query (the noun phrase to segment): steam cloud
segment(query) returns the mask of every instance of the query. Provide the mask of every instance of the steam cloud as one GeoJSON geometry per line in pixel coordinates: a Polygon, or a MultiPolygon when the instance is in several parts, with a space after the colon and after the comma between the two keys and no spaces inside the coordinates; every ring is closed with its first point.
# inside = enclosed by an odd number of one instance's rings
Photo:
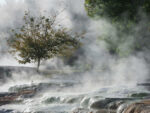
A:
{"type": "MultiPolygon", "coordinates": [[[[10,29],[18,27],[22,24],[22,19],[24,12],[29,10],[31,14],[36,15],[40,13],[48,16],[54,11],[60,11],[64,9],[63,13],[58,17],[58,21],[60,20],[61,24],[72,29],[75,32],[79,32],[86,31],[85,38],[80,41],[84,42],[80,52],[76,52],[78,57],[74,65],[83,68],[87,71],[79,75],[82,82],[84,82],[85,87],[94,86],[98,86],[94,88],[96,88],[104,84],[110,85],[119,84],[135,83],[143,81],[148,78],[149,74],[149,65],[145,58],[149,58],[149,52],[140,52],[135,55],[131,55],[125,58],[118,58],[117,56],[111,55],[108,51],[106,47],[107,43],[99,39],[98,37],[108,34],[112,36],[114,41],[119,37],[116,35],[117,31],[115,27],[107,20],[103,19],[96,21],[90,19],[87,15],[84,9],[84,0],[28,0],[20,1],[10,0],[6,0],[6,4],[1,6],[0,7],[0,12],[1,16],[0,21],[0,52],[1,50],[0,59],[0,65],[19,65],[12,57],[8,52],[9,47],[7,45],[7,39],[11,36],[10,29]],[[87,66],[87,69],[84,68],[87,66]],[[10,60],[7,59],[12,59],[10,60]]],[[[60,61],[57,59],[45,62],[47,67],[52,66],[52,61],[56,68],[71,69],[75,69],[67,65],[60,61]]],[[[131,41],[127,41],[119,46],[125,50],[126,48],[130,48],[134,42],[134,36],[136,35],[126,36],[131,41]]],[[[135,32],[142,28],[140,24],[138,27],[134,28],[135,32]]],[[[33,64],[32,64],[28,66],[33,66],[33,64]]]]}

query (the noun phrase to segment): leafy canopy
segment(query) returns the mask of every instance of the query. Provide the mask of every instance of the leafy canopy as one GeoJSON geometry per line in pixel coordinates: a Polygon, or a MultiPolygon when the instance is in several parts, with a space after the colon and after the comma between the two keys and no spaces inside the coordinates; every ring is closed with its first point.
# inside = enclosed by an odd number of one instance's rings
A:
{"type": "Polygon", "coordinates": [[[40,65],[40,61],[59,56],[65,56],[69,55],[76,49],[80,46],[80,43],[78,37],[81,37],[76,33],[77,34],[72,34],[67,31],[67,29],[62,27],[62,26],[56,24],[56,19],[57,15],[55,15],[51,17],[47,17],[43,16],[35,17],[31,16],[30,13],[26,12],[23,19],[24,21],[24,23],[19,29],[15,29],[13,30],[14,36],[10,41],[9,39],[9,45],[10,45],[12,49],[11,52],[13,53],[17,53],[19,56],[19,60],[18,58],[19,63],[21,63],[26,64],[24,63],[38,62],[38,68],[40,65]]]}

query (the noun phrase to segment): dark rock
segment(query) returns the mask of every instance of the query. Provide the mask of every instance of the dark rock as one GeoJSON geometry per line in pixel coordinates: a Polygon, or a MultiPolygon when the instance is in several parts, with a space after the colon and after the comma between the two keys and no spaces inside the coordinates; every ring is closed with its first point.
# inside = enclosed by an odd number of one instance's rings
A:
{"type": "Polygon", "coordinates": [[[8,110],[2,109],[4,110],[0,110],[0,113],[12,113],[14,111],[12,110],[8,110]]]}
{"type": "Polygon", "coordinates": [[[108,104],[108,108],[111,109],[112,109],[116,110],[120,105],[124,103],[124,101],[114,101],[116,102],[112,102],[108,104]]]}
{"type": "Polygon", "coordinates": [[[129,103],[124,103],[120,105],[117,109],[117,113],[123,113],[123,111],[127,108],[128,104],[129,103]]]}
{"type": "Polygon", "coordinates": [[[16,99],[19,97],[25,98],[29,98],[35,95],[36,91],[34,88],[30,88],[26,87],[21,89],[16,90],[12,90],[16,92],[10,92],[0,93],[0,105],[3,105],[16,102],[18,102],[20,101],[16,99]]]}
{"type": "Polygon", "coordinates": [[[90,107],[96,109],[108,108],[107,107],[107,105],[111,102],[113,102],[113,100],[109,99],[104,99],[102,100],[97,101],[93,103],[92,103],[90,107]]]}
{"type": "Polygon", "coordinates": [[[44,90],[51,90],[49,89],[55,90],[53,89],[57,90],[61,90],[61,89],[66,87],[67,86],[71,86],[74,84],[66,83],[40,83],[38,84],[34,85],[36,84],[30,85],[19,85],[11,87],[9,89],[10,92],[15,92],[22,96],[24,98],[31,98],[32,97],[39,92],[40,92],[44,90]]]}
{"type": "Polygon", "coordinates": [[[0,105],[3,105],[11,103],[15,101],[18,96],[18,94],[16,93],[9,93],[5,92],[7,93],[0,93],[0,105]]]}
{"type": "Polygon", "coordinates": [[[131,95],[131,97],[138,98],[149,97],[150,95],[149,93],[143,93],[145,92],[141,93],[135,93],[131,95]]]}
{"type": "Polygon", "coordinates": [[[52,103],[56,103],[60,102],[60,98],[58,97],[52,97],[47,99],[43,102],[50,104],[52,103]]]}
{"type": "Polygon", "coordinates": [[[130,105],[124,110],[124,113],[150,113],[150,100],[145,100],[143,101],[137,102],[130,105]]]}
{"type": "Polygon", "coordinates": [[[92,103],[90,107],[94,109],[106,109],[110,108],[113,109],[117,109],[118,106],[122,103],[127,102],[125,101],[135,100],[131,98],[104,98],[106,99],[99,100],[93,103],[92,103]]]}
{"type": "Polygon", "coordinates": [[[77,98],[73,97],[75,98],[71,98],[67,100],[68,101],[66,102],[71,104],[76,102],[80,99],[78,98],[77,98]]]}
{"type": "Polygon", "coordinates": [[[6,109],[2,109],[1,111],[0,109],[0,113],[20,113],[22,112],[14,111],[16,110],[6,109]]]}
{"type": "Polygon", "coordinates": [[[0,93],[0,99],[1,97],[4,98],[2,97],[12,96],[16,96],[16,93],[11,92],[13,93],[6,92],[2,92],[4,93],[0,93]]]}
{"type": "Polygon", "coordinates": [[[36,94],[37,88],[35,85],[30,86],[24,85],[20,85],[22,86],[18,86],[10,87],[9,90],[10,92],[14,92],[18,94],[20,96],[24,98],[30,98],[34,96],[36,94]]]}
{"type": "Polygon", "coordinates": [[[84,97],[80,96],[69,96],[71,97],[67,97],[67,98],[63,100],[63,103],[70,103],[68,104],[79,103],[82,99],[84,97]]]}

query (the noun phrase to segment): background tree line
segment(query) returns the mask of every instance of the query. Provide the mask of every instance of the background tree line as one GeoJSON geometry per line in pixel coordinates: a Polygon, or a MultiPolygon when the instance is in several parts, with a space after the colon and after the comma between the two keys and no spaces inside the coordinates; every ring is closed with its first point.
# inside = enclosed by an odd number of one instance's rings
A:
{"type": "Polygon", "coordinates": [[[107,36],[99,37],[109,44],[107,46],[111,54],[118,54],[121,56],[125,56],[127,55],[136,53],[137,51],[141,51],[150,50],[150,44],[149,46],[150,40],[150,1],[148,0],[122,0],[124,1],[118,0],[85,0],[85,8],[89,17],[90,17],[97,20],[101,18],[104,18],[109,20],[112,24],[112,25],[116,27],[117,31],[116,36],[117,34],[115,41],[111,38],[113,37],[108,35],[107,36]],[[131,46],[130,49],[126,49],[126,51],[122,51],[120,47],[119,46],[125,42],[129,42],[132,41],[134,42],[129,46],[131,46]]]}

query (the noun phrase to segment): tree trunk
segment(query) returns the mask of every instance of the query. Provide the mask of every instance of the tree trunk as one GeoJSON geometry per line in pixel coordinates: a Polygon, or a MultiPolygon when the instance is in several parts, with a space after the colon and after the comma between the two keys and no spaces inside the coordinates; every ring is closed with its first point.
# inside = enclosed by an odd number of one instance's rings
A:
{"type": "Polygon", "coordinates": [[[40,62],[40,58],[38,59],[37,68],[37,72],[39,72],[40,62]]]}

